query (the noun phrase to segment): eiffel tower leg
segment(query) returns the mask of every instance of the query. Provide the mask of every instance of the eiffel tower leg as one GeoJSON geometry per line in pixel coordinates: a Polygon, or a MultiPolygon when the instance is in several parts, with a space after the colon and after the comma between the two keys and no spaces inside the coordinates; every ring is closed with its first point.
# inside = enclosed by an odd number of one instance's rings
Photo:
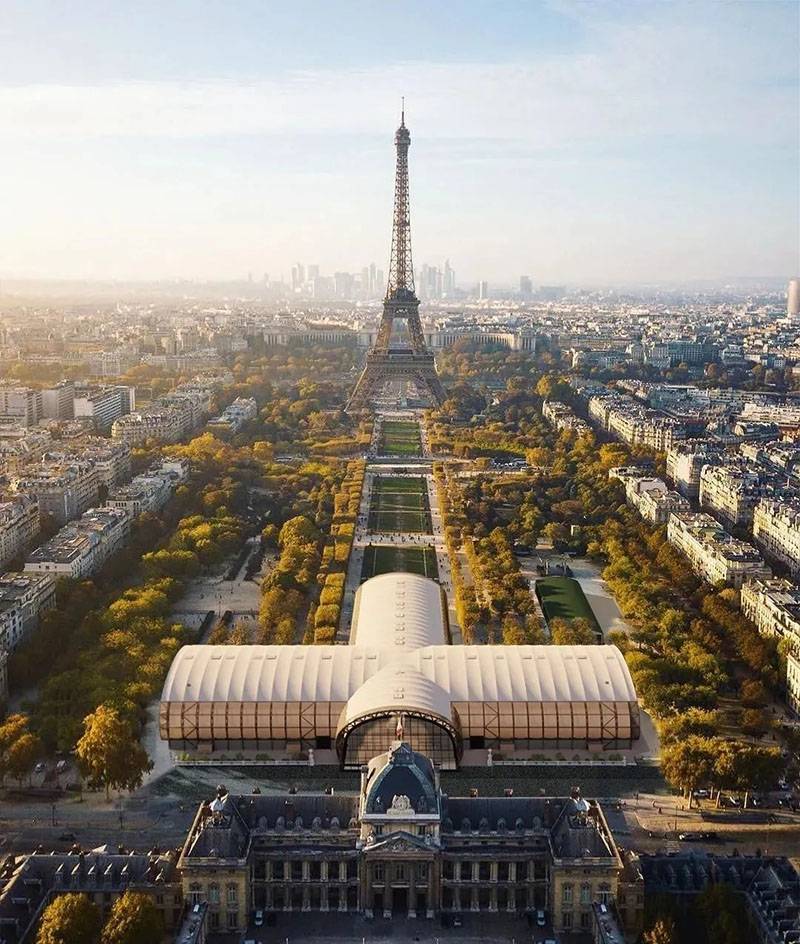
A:
{"type": "Polygon", "coordinates": [[[355,413],[367,408],[368,402],[373,394],[373,390],[379,378],[375,368],[367,365],[363,370],[351,395],[345,409],[346,413],[355,413]]]}

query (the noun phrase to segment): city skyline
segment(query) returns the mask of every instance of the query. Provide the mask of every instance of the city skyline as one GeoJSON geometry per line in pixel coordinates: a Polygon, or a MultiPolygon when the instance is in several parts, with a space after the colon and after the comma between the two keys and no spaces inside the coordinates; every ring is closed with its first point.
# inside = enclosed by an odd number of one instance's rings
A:
{"type": "Polygon", "coordinates": [[[267,271],[288,280],[295,259],[313,259],[326,271],[360,271],[364,258],[388,264],[386,220],[393,185],[383,159],[405,94],[411,137],[413,224],[419,259],[455,259],[460,284],[515,284],[525,272],[542,282],[595,284],[794,275],[800,250],[798,215],[798,7],[790,4],[502,4],[491,19],[478,4],[443,4],[397,53],[378,39],[405,26],[406,17],[381,8],[361,17],[357,5],[302,4],[294,14],[256,4],[205,5],[202,17],[180,2],[164,12],[147,3],[108,10],[88,1],[67,12],[35,4],[7,4],[0,24],[9,53],[0,66],[0,196],[6,209],[0,229],[0,274],[3,278],[226,279],[267,271]]]}

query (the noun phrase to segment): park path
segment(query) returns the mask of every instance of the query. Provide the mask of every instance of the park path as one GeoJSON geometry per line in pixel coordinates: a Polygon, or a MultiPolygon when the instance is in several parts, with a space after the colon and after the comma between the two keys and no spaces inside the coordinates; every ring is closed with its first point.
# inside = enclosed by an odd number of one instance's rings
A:
{"type": "Polygon", "coordinates": [[[429,463],[430,452],[427,431],[421,415],[411,412],[375,414],[373,430],[372,453],[376,455],[382,423],[385,419],[413,420],[419,424],[424,464],[419,464],[419,457],[401,457],[394,464],[384,461],[390,457],[378,456],[382,462],[368,464],[366,468],[342,602],[340,621],[335,641],[348,643],[356,591],[360,585],[365,549],[369,545],[400,546],[433,546],[436,557],[440,585],[445,590],[452,638],[454,643],[461,643],[461,634],[457,619],[451,565],[444,540],[444,531],[439,508],[438,488],[429,463]],[[369,513],[375,476],[379,474],[425,479],[431,517],[431,530],[427,532],[374,532],[369,529],[369,513]]]}

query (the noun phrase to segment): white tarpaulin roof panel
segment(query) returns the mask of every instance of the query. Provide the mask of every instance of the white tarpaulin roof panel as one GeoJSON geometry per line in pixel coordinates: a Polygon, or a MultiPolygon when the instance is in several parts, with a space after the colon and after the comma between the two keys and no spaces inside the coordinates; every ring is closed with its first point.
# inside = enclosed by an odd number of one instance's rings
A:
{"type": "MultiPolygon", "coordinates": [[[[217,646],[199,645],[183,647],[175,656],[162,692],[163,702],[346,702],[368,681],[389,665],[413,667],[444,691],[452,702],[636,702],[636,693],[623,655],[615,646],[460,646],[438,645],[400,653],[396,649],[359,646],[217,646]]],[[[377,697],[374,684],[370,686],[371,700],[377,697]]],[[[390,676],[381,674],[388,686],[390,676]]]]}
{"type": "Polygon", "coordinates": [[[445,644],[446,638],[440,585],[434,581],[417,574],[401,572],[383,574],[368,580],[358,589],[350,638],[351,644],[412,649],[445,644]]]}

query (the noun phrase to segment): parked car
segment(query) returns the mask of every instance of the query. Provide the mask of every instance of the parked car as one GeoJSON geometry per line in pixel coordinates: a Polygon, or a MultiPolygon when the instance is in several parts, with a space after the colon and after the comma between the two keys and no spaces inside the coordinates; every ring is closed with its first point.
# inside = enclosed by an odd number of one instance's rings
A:
{"type": "Polygon", "coordinates": [[[691,832],[681,832],[677,838],[681,841],[695,841],[700,838],[698,834],[691,832]]]}
{"type": "Polygon", "coordinates": [[[35,766],[34,770],[36,771],[34,772],[40,773],[44,771],[46,766],[44,762],[38,762],[35,766]]]}
{"type": "Polygon", "coordinates": [[[260,909],[255,911],[254,918],[254,924],[257,928],[263,926],[264,922],[264,911],[260,909]]]}
{"type": "Polygon", "coordinates": [[[707,799],[710,795],[708,790],[704,789],[701,789],[693,791],[693,796],[698,799],[707,799]]]}
{"type": "Polygon", "coordinates": [[[66,760],[62,759],[57,762],[56,767],[56,771],[60,773],[66,770],[68,765],[66,760]]]}
{"type": "Polygon", "coordinates": [[[536,923],[538,927],[544,927],[546,924],[546,912],[542,909],[538,909],[536,912],[536,923]]]}
{"type": "Polygon", "coordinates": [[[462,927],[462,919],[459,915],[455,915],[453,918],[453,927],[462,927]]]}

